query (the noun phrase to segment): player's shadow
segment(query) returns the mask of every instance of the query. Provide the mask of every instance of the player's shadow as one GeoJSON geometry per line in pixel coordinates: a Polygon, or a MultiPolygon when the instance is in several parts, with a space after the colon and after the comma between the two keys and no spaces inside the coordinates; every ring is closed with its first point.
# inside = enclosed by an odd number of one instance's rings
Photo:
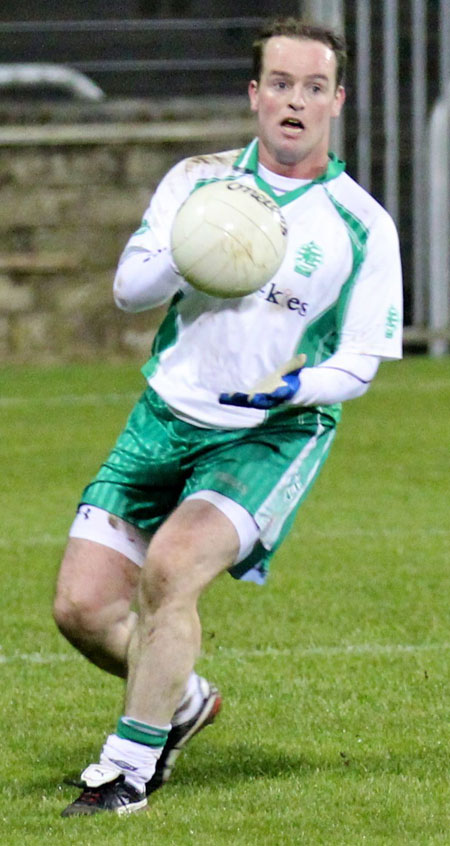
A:
{"type": "MultiPolygon", "coordinates": [[[[271,750],[252,743],[237,741],[231,744],[205,747],[204,743],[195,750],[194,745],[187,753],[182,755],[165,790],[178,789],[197,790],[212,784],[223,787],[250,781],[298,777],[305,778],[320,771],[327,771],[342,774],[363,769],[366,777],[390,773],[406,775],[415,771],[417,760],[415,755],[386,758],[384,754],[367,756],[363,762],[349,758],[340,753],[331,758],[316,756],[307,757],[301,754],[301,750],[294,750],[288,753],[275,749],[271,750]]],[[[47,789],[52,794],[56,786],[63,789],[71,781],[78,781],[81,769],[93,758],[93,749],[86,744],[86,748],[78,747],[69,757],[66,750],[47,749],[39,758],[40,768],[35,769],[35,776],[26,783],[21,784],[21,792],[25,788],[27,793],[39,796],[47,789]],[[66,771],[61,771],[61,751],[65,751],[66,771]]],[[[429,772],[443,767],[443,751],[441,747],[428,749],[423,762],[428,759],[429,772]]]]}
{"type": "Polygon", "coordinates": [[[188,786],[198,786],[205,783],[225,786],[234,782],[254,780],[260,778],[278,778],[296,773],[298,774],[310,772],[317,768],[317,762],[308,760],[298,752],[287,753],[276,750],[270,751],[255,744],[237,742],[218,749],[203,747],[200,754],[195,754],[193,749],[179,761],[173,775],[172,784],[179,787],[188,786]]]}
{"type": "MultiPolygon", "coordinates": [[[[317,761],[309,761],[299,753],[287,754],[276,750],[272,752],[253,744],[238,742],[220,747],[204,747],[196,752],[193,747],[184,755],[178,761],[168,786],[196,788],[212,783],[221,786],[263,778],[277,778],[295,773],[304,774],[317,769],[317,761]]],[[[93,750],[89,747],[79,747],[70,758],[66,753],[67,770],[63,772],[58,780],[60,786],[67,786],[80,780],[80,772],[89,761],[93,759],[93,750]]],[[[61,759],[59,750],[48,749],[40,757],[40,762],[47,773],[58,771],[61,759]]],[[[27,792],[40,791],[47,788],[53,790],[56,782],[50,777],[44,778],[41,770],[40,776],[30,780],[27,786],[27,792]]]]}

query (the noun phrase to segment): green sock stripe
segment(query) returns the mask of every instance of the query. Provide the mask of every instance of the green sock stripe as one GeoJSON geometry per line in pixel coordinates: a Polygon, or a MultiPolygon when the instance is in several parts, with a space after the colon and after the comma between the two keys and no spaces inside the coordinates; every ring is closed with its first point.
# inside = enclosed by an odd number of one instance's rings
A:
{"type": "Polygon", "coordinates": [[[118,722],[116,732],[119,737],[148,746],[156,748],[160,748],[165,745],[168,735],[168,731],[163,729],[158,728],[128,717],[121,717],[118,722]]]}

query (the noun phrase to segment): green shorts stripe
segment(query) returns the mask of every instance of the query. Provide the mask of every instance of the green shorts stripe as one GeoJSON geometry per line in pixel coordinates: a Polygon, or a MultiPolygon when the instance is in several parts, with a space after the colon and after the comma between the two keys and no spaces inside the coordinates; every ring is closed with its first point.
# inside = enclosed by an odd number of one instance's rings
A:
{"type": "Polygon", "coordinates": [[[283,528],[287,521],[290,525],[290,515],[295,513],[315,480],[323,465],[335,436],[335,429],[327,430],[318,422],[317,431],[309,440],[254,515],[256,521],[261,531],[261,539],[265,547],[269,549],[279,542],[281,536],[284,536],[283,528]]]}

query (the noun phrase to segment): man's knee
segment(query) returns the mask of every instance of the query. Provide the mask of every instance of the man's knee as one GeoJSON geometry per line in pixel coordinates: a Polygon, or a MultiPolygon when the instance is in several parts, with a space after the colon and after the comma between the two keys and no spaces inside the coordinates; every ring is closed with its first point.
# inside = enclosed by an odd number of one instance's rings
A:
{"type": "Polygon", "coordinates": [[[157,542],[154,549],[149,551],[147,560],[142,570],[139,590],[140,606],[143,611],[145,606],[150,611],[154,612],[163,605],[185,599],[191,594],[195,594],[196,590],[193,582],[189,580],[189,562],[186,555],[184,560],[179,559],[175,550],[171,550],[170,544],[163,547],[157,542]]]}
{"type": "Polygon", "coordinates": [[[80,596],[76,598],[72,598],[65,592],[57,592],[53,605],[53,616],[56,624],[60,631],[67,637],[74,636],[83,632],[89,633],[94,631],[97,625],[96,618],[98,619],[98,610],[94,604],[80,596]]]}
{"type": "Polygon", "coordinates": [[[123,620],[129,614],[131,602],[135,594],[139,575],[139,568],[117,552],[90,542],[71,539],[62,562],[56,589],[53,608],[53,615],[57,626],[66,637],[73,642],[93,638],[123,620]]]}

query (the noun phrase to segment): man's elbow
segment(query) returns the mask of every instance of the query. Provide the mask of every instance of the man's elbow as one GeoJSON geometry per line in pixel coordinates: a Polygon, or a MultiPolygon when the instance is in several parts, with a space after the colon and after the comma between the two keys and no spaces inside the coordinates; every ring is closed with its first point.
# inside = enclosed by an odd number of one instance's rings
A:
{"type": "Polygon", "coordinates": [[[131,302],[122,296],[119,295],[114,292],[113,297],[114,295],[114,301],[117,307],[121,310],[125,312],[133,313],[141,310],[138,308],[131,302]]]}
{"type": "Polygon", "coordinates": [[[113,285],[113,296],[115,304],[120,310],[132,313],[140,310],[138,306],[124,289],[124,281],[122,278],[119,270],[116,275],[113,285]]]}

